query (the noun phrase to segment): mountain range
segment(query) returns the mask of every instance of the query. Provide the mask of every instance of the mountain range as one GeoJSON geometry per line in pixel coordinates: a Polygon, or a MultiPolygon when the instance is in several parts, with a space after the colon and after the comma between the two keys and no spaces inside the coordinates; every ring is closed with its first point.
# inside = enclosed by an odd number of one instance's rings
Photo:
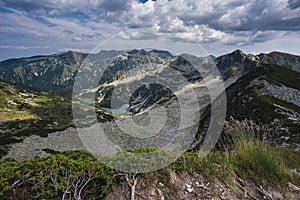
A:
{"type": "MultiPolygon", "coordinates": [[[[103,50],[97,54],[91,55],[84,53],[69,51],[47,56],[35,56],[27,58],[14,59],[10,59],[0,62],[0,79],[13,83],[34,87],[44,90],[57,90],[67,88],[72,88],[78,70],[88,56],[91,60],[107,58],[114,58],[113,65],[108,73],[108,70],[104,75],[113,75],[118,72],[134,68],[139,64],[143,62],[143,58],[148,60],[146,62],[160,63],[173,57],[173,55],[167,51],[153,50],[148,52],[144,50],[118,51],[113,50],[107,51],[103,50]],[[128,56],[125,60],[123,56],[128,56]]],[[[295,55],[279,52],[274,52],[267,54],[251,55],[247,55],[240,50],[237,50],[233,52],[219,57],[210,56],[209,58],[215,60],[217,66],[225,79],[238,73],[245,72],[256,66],[264,64],[271,64],[294,70],[300,73],[300,57],[295,55]]]]}
{"type": "MultiPolygon", "coordinates": [[[[224,80],[227,99],[227,120],[231,117],[241,120],[249,119],[259,124],[265,125],[272,129],[270,136],[270,143],[282,147],[289,147],[296,150],[300,150],[300,88],[300,56],[279,52],[255,55],[246,54],[240,50],[218,57],[211,56],[202,58],[187,54],[173,55],[169,51],[157,50],[139,50],[135,49],[120,51],[111,50],[89,55],[84,53],[70,51],[47,56],[36,56],[27,58],[11,59],[0,62],[1,110],[0,134],[3,152],[8,151],[10,143],[15,143],[27,136],[36,134],[43,135],[73,126],[72,119],[70,95],[73,89],[73,101],[88,105],[96,105],[98,116],[98,120],[109,121],[131,115],[141,114],[159,106],[169,106],[178,101],[177,94],[184,88],[203,85],[207,81],[217,78],[224,80]],[[93,86],[78,85],[76,78],[79,74],[83,80],[79,83],[94,82],[93,86]],[[175,77],[184,77],[185,81],[177,81],[175,77]],[[81,92],[74,90],[74,84],[81,92]],[[43,113],[52,113],[47,116],[43,113]],[[89,75],[85,78],[85,72],[89,75]],[[61,109],[55,109],[56,105],[61,109]],[[197,69],[200,65],[202,70],[197,69]],[[90,78],[91,74],[96,76],[90,78]],[[26,126],[30,128],[21,128],[26,126]]],[[[204,86],[197,93],[201,108],[209,110],[210,101],[208,88],[204,86]]]]}

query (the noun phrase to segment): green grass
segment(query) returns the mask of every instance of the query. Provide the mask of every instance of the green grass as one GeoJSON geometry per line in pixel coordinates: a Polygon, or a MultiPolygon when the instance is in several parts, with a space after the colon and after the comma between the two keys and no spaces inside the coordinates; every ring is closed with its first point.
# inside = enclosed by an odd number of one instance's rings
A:
{"type": "Polygon", "coordinates": [[[283,85],[296,89],[300,90],[300,84],[294,84],[300,82],[300,78],[299,73],[290,69],[284,68],[279,66],[271,65],[266,65],[267,68],[265,72],[265,77],[263,78],[269,82],[269,83],[280,86],[283,85]]]}
{"type": "Polygon", "coordinates": [[[39,117],[26,111],[9,110],[4,110],[0,111],[0,121],[7,121],[22,120],[26,120],[39,119],[39,117]]]}
{"type": "Polygon", "coordinates": [[[37,91],[31,88],[23,87],[7,83],[0,81],[0,97],[1,95],[0,104],[1,109],[0,114],[0,120],[3,121],[28,120],[30,119],[43,120],[47,120],[51,119],[60,121],[71,120],[71,101],[59,96],[55,96],[54,94],[37,91]]]}
{"type": "Polygon", "coordinates": [[[300,184],[299,179],[296,175],[291,173],[291,169],[297,166],[300,166],[300,156],[291,150],[285,149],[281,149],[272,147],[267,144],[267,134],[263,128],[261,128],[252,122],[248,121],[239,122],[239,121],[232,120],[229,129],[232,138],[234,150],[229,154],[234,158],[235,162],[235,172],[242,177],[246,179],[250,179],[257,183],[262,184],[266,184],[271,183],[280,184],[285,183],[288,181],[296,181],[296,184],[300,184]]]}
{"type": "Polygon", "coordinates": [[[237,121],[233,120],[227,124],[226,128],[230,135],[231,141],[227,141],[231,151],[216,151],[210,152],[205,158],[199,158],[199,151],[188,152],[171,165],[171,169],[175,170],[178,173],[188,172],[192,173],[196,172],[202,174],[207,179],[211,181],[217,179],[231,186],[233,186],[235,174],[245,180],[251,181],[258,185],[284,185],[290,182],[300,186],[300,176],[292,173],[291,170],[295,169],[300,172],[300,155],[292,150],[289,149],[275,148],[267,144],[267,139],[268,135],[265,131],[265,128],[257,125],[251,121],[237,121]]]}
{"type": "Polygon", "coordinates": [[[244,178],[249,178],[253,179],[257,182],[269,182],[267,181],[280,182],[284,178],[283,167],[278,161],[278,157],[271,149],[266,146],[262,142],[253,140],[248,138],[243,138],[242,140],[236,141],[235,145],[236,151],[234,156],[237,160],[237,173],[244,178]]]}
{"type": "Polygon", "coordinates": [[[191,173],[198,173],[205,177],[209,181],[213,182],[216,178],[220,180],[225,183],[231,184],[233,181],[234,168],[235,160],[226,152],[213,152],[209,153],[206,157],[202,158],[199,157],[199,152],[196,151],[192,152],[187,152],[180,158],[169,167],[177,173],[182,173],[186,172],[191,173]]]}
{"type": "MultiPolygon", "coordinates": [[[[265,134],[260,132],[264,129],[249,121],[237,121],[232,119],[231,121],[226,123],[226,129],[231,137],[229,144],[231,147],[229,151],[213,151],[203,158],[199,156],[201,154],[196,149],[192,151],[184,153],[182,156],[169,166],[154,172],[140,174],[138,175],[146,181],[145,187],[156,181],[163,183],[166,187],[170,186],[170,170],[174,171],[178,174],[183,173],[192,174],[197,173],[202,175],[206,181],[213,182],[219,180],[227,185],[232,189],[236,188],[235,182],[236,176],[257,185],[285,187],[289,181],[296,185],[300,185],[300,176],[291,172],[292,169],[300,170],[300,158],[299,154],[291,150],[271,147],[266,143],[265,134]]],[[[88,184],[85,191],[89,198],[96,198],[103,197],[113,185],[125,180],[121,178],[112,179],[113,175],[119,172],[102,164],[98,161],[89,153],[85,151],[69,151],[61,153],[46,149],[44,150],[54,154],[46,158],[37,158],[28,161],[18,162],[13,159],[7,159],[0,162],[0,195],[8,197],[13,196],[13,190],[20,191],[24,191],[28,198],[36,197],[41,198],[60,198],[66,186],[66,180],[67,172],[72,173],[71,180],[77,179],[75,177],[85,178],[88,173],[93,172],[93,181],[88,184]],[[58,181],[58,185],[56,187],[51,180],[50,171],[55,175],[58,181]],[[19,188],[11,185],[17,180],[21,180],[22,184],[19,188]]],[[[124,153],[130,153],[128,160],[130,162],[140,158],[134,154],[160,151],[159,156],[173,156],[168,152],[153,148],[133,150],[128,149],[109,159],[111,162],[124,161],[119,159],[124,157],[124,153]]]]}
{"type": "Polygon", "coordinates": [[[2,150],[0,156],[5,155],[6,150],[5,145],[17,142],[24,136],[28,136],[34,134],[46,137],[49,133],[65,129],[72,126],[72,117],[71,100],[60,96],[57,96],[49,92],[42,92],[33,88],[25,87],[5,82],[0,80],[0,122],[1,120],[0,129],[0,140],[2,150]]]}

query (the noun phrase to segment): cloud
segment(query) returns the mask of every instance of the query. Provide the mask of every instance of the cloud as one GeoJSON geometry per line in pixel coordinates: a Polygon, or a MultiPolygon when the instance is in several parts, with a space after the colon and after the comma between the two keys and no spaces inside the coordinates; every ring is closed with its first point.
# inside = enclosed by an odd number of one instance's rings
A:
{"type": "Polygon", "coordinates": [[[106,0],[54,0],[37,0],[39,1],[33,0],[2,0],[4,3],[4,5],[24,10],[35,13],[42,13],[50,15],[58,15],[64,13],[80,11],[83,11],[87,9],[96,11],[100,9],[105,10],[109,12],[115,12],[119,11],[128,10],[130,6],[131,1],[113,0],[108,1],[106,0]]]}
{"type": "Polygon", "coordinates": [[[109,12],[112,12],[125,11],[129,9],[130,9],[130,1],[111,0],[107,1],[105,1],[105,0],[100,3],[97,5],[101,8],[103,8],[109,12]]]}
{"type": "Polygon", "coordinates": [[[72,41],[77,42],[81,42],[82,40],[82,38],[78,37],[74,37],[73,36],[72,41]]]}
{"type": "MultiPolygon", "coordinates": [[[[145,1],[131,0],[127,1],[117,0],[88,0],[84,1],[78,0],[42,0],[38,1],[32,0],[3,0],[6,6],[35,13],[49,17],[56,15],[71,17],[86,18],[87,21],[100,19],[94,16],[101,16],[102,19],[121,24],[131,28],[148,27],[158,23],[161,27],[171,28],[174,19],[178,18],[183,22],[184,26],[205,25],[213,29],[221,31],[274,30],[283,30],[300,31],[300,13],[293,10],[300,6],[300,0],[252,0],[247,2],[240,0],[217,0],[213,1],[205,0],[200,1],[194,0],[186,1],[178,0],[170,1],[166,0],[150,1],[145,1]],[[82,17],[75,15],[82,15],[82,17]]],[[[178,27],[172,26],[176,29],[178,27]]]]}
{"type": "Polygon", "coordinates": [[[288,0],[288,7],[292,9],[298,9],[300,6],[300,0],[288,0]]]}
{"type": "MultiPolygon", "coordinates": [[[[259,0],[246,2],[239,0],[223,1],[225,0],[207,1],[172,1],[162,0],[157,2],[148,1],[143,4],[136,2],[132,2],[130,10],[116,13],[108,13],[108,18],[114,19],[130,28],[145,28],[152,27],[160,33],[164,33],[173,41],[177,40],[191,42],[195,41],[204,42],[219,42],[223,44],[233,45],[240,44],[240,45],[261,42],[271,39],[276,36],[277,31],[279,36],[282,32],[291,31],[300,31],[300,13],[292,11],[286,7],[288,1],[280,0],[259,0]]],[[[144,35],[144,39],[152,38],[146,34],[135,34],[124,38],[137,39],[141,40],[144,35]]]]}
{"type": "Polygon", "coordinates": [[[150,40],[160,37],[165,37],[169,41],[174,42],[178,41],[188,43],[199,42],[203,44],[216,44],[228,46],[237,46],[250,45],[272,41],[279,37],[289,37],[292,31],[294,36],[300,34],[300,0],[251,0],[247,1],[241,0],[188,0],[159,0],[155,1],[125,0],[44,0],[1,0],[0,5],[0,37],[1,45],[26,46],[27,42],[35,43],[39,46],[49,46],[61,49],[67,47],[79,49],[90,49],[110,35],[122,30],[135,29],[129,32],[124,31],[119,37],[125,40],[150,40]],[[152,28],[152,31],[145,31],[152,28]]]}
{"type": "Polygon", "coordinates": [[[37,49],[47,49],[50,47],[44,46],[39,46],[41,47],[37,46],[21,46],[5,45],[0,45],[0,49],[11,49],[22,50],[37,49]]]}

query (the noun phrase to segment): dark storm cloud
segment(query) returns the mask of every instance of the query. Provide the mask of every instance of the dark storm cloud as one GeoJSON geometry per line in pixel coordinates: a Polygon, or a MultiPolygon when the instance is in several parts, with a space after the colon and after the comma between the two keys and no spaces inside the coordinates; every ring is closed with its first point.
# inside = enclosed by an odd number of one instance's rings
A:
{"type": "Polygon", "coordinates": [[[29,10],[42,9],[40,8],[45,9],[50,7],[51,2],[43,0],[36,1],[32,1],[14,0],[1,0],[8,6],[14,7],[16,8],[20,8],[24,10],[31,11],[29,10]]]}
{"type": "Polygon", "coordinates": [[[32,12],[44,10],[47,11],[54,11],[56,10],[60,12],[55,12],[53,13],[58,14],[62,12],[72,12],[80,10],[91,9],[103,9],[109,11],[107,12],[112,12],[128,10],[130,6],[130,1],[114,0],[72,0],[66,1],[60,0],[56,1],[50,0],[25,0],[27,1],[21,0],[1,0],[6,4],[4,5],[27,11],[34,11],[32,12]]]}
{"type": "Polygon", "coordinates": [[[288,3],[288,7],[292,9],[296,9],[300,7],[300,0],[289,0],[288,3]]]}

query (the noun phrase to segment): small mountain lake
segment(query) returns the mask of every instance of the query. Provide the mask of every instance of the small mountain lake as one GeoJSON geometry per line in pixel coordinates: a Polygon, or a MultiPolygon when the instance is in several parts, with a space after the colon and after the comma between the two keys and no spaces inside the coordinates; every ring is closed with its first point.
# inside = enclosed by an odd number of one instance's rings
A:
{"type": "Polygon", "coordinates": [[[97,101],[86,98],[80,98],[82,97],[78,98],[78,100],[84,103],[91,104],[97,103],[95,102],[97,101]]]}
{"type": "Polygon", "coordinates": [[[110,112],[114,114],[119,114],[127,112],[128,107],[129,109],[129,104],[125,104],[120,107],[118,108],[106,108],[102,107],[101,109],[106,110],[104,111],[110,112]]]}
{"type": "MultiPolygon", "coordinates": [[[[113,108],[99,107],[103,110],[114,114],[121,114],[127,112],[128,107],[129,109],[129,104],[125,104],[120,107],[118,108],[113,108]]],[[[89,104],[93,104],[98,103],[94,100],[93,100],[86,98],[78,98],[81,102],[89,104]]]]}

